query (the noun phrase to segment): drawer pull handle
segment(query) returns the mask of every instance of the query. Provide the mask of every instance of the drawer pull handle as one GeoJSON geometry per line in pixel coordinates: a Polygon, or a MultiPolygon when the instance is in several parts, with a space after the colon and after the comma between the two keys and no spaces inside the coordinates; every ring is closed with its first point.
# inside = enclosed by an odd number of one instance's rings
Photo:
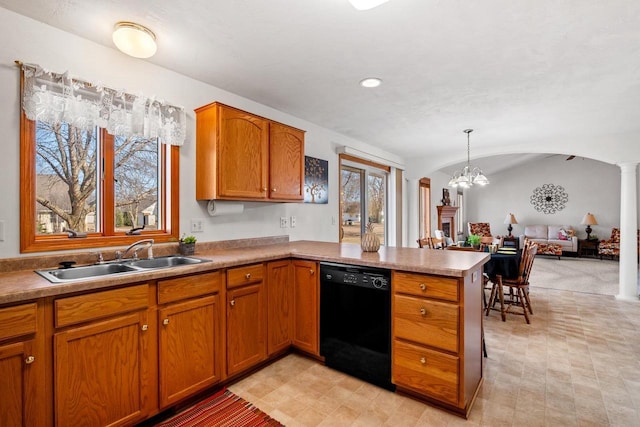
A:
{"type": "Polygon", "coordinates": [[[426,363],[426,359],[425,357],[421,357],[420,362],[421,364],[425,365],[426,363]]]}
{"type": "Polygon", "coordinates": [[[148,329],[148,324],[143,324],[141,328],[142,330],[143,331],[147,331],[148,329]]]}
{"type": "Polygon", "coordinates": [[[427,311],[423,306],[420,310],[420,314],[423,316],[425,316],[427,313],[427,311]]]}
{"type": "Polygon", "coordinates": [[[427,290],[426,289],[426,284],[422,283],[420,283],[420,289],[423,291],[427,290]]]}
{"type": "Polygon", "coordinates": [[[249,273],[248,272],[245,276],[245,277],[247,280],[251,278],[251,274],[249,273]]]}
{"type": "Polygon", "coordinates": [[[29,356],[25,358],[25,363],[27,364],[31,364],[35,361],[35,357],[33,356],[29,356]]]}
{"type": "Polygon", "coordinates": [[[235,299],[232,299],[230,302],[231,307],[232,306],[235,306],[235,299]]]}
{"type": "Polygon", "coordinates": [[[169,320],[170,319],[167,318],[163,319],[163,325],[165,325],[165,326],[169,324],[169,320]]]}

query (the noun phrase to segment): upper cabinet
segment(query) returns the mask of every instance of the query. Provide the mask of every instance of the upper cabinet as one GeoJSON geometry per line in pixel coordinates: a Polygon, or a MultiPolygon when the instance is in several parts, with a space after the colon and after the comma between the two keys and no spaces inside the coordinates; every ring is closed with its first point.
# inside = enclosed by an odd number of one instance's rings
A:
{"type": "Polygon", "coordinates": [[[216,102],[196,109],[196,200],[222,199],[227,200],[303,201],[304,158],[304,131],[299,130],[216,102]]]}

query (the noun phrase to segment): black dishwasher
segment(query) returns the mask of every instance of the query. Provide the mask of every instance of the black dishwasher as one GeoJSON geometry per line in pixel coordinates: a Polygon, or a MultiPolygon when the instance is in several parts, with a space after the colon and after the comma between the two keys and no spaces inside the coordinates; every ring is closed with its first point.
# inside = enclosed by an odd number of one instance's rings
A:
{"type": "Polygon", "coordinates": [[[320,354],[325,357],[325,365],[389,390],[394,390],[395,386],[391,382],[391,308],[390,289],[391,277],[389,270],[377,268],[331,263],[320,263],[320,285],[321,289],[320,300],[320,354]]]}

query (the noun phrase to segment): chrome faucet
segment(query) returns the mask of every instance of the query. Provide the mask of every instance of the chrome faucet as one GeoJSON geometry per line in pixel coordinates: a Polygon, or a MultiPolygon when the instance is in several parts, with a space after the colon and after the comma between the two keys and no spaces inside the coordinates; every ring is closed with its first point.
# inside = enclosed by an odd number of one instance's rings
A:
{"type": "Polygon", "coordinates": [[[141,248],[137,247],[144,244],[146,244],[148,259],[153,259],[153,252],[152,248],[154,241],[153,239],[142,239],[144,240],[137,241],[132,244],[128,247],[122,252],[117,250],[115,254],[116,256],[116,260],[120,260],[124,259],[130,250],[134,248],[132,260],[138,260],[138,252],[141,248]]]}

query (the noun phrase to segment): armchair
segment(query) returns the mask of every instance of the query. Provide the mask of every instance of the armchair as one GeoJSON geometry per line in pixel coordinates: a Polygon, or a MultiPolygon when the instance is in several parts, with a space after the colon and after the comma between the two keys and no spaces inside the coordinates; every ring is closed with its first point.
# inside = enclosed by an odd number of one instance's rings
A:
{"type": "Polygon", "coordinates": [[[468,222],[468,230],[469,234],[479,235],[481,238],[480,244],[497,244],[502,247],[502,240],[499,238],[494,238],[491,233],[490,227],[490,223],[483,222],[479,223],[468,222]]]}
{"type": "MultiPolygon", "coordinates": [[[[620,232],[619,228],[612,228],[610,239],[606,240],[601,240],[598,245],[598,253],[601,260],[604,255],[612,257],[612,258],[618,256],[619,258],[620,250],[620,232]]],[[[640,230],[637,230],[637,246],[638,256],[640,260],[640,230]]]]}

